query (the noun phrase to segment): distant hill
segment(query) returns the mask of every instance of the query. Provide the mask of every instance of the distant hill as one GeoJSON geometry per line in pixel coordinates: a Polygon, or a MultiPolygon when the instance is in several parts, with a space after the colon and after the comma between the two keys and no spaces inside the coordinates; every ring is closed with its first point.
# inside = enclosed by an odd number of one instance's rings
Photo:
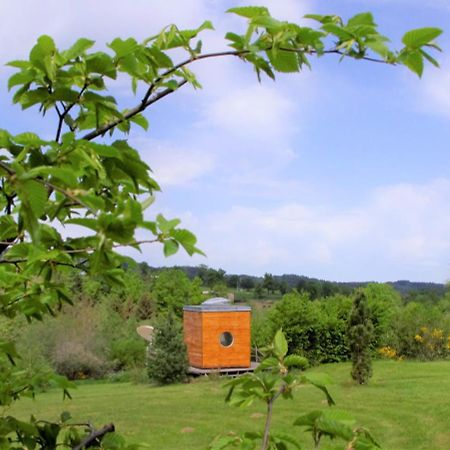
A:
{"type": "MultiPolygon", "coordinates": [[[[291,289],[304,285],[309,285],[313,284],[333,287],[334,290],[344,293],[351,293],[355,288],[364,287],[372,281],[360,282],[340,282],[325,280],[294,274],[284,274],[282,275],[274,275],[273,277],[277,282],[286,284],[291,289]]],[[[441,297],[445,292],[446,286],[440,283],[424,282],[413,282],[406,280],[400,280],[392,282],[385,282],[400,293],[404,297],[412,293],[432,293],[436,296],[441,297]]],[[[203,269],[204,271],[206,266],[176,266],[176,268],[184,271],[191,279],[199,275],[203,269]]],[[[261,276],[256,276],[244,274],[230,274],[224,274],[225,279],[236,276],[240,279],[247,278],[252,280],[256,284],[261,283],[265,277],[261,276]]],[[[167,267],[152,267],[151,270],[161,270],[167,267]]],[[[220,269],[217,270],[224,272],[220,269]]]]}

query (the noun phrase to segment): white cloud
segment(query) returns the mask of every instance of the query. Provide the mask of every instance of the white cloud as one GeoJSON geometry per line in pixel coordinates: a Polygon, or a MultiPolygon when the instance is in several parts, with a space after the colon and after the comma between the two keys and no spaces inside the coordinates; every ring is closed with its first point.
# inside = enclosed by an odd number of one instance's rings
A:
{"type": "Polygon", "coordinates": [[[167,141],[163,142],[144,138],[134,139],[131,142],[139,149],[141,156],[149,165],[154,173],[155,177],[159,184],[163,187],[185,186],[198,179],[213,170],[215,163],[214,152],[198,148],[186,147],[167,141]]]}
{"type": "MultiPolygon", "coordinates": [[[[373,191],[362,207],[355,207],[345,212],[337,212],[323,205],[307,206],[297,202],[271,208],[237,206],[221,212],[196,215],[195,223],[190,216],[188,220],[199,238],[201,248],[210,256],[206,263],[215,267],[225,267],[230,272],[242,272],[262,274],[266,271],[277,273],[298,273],[330,279],[361,280],[372,279],[382,281],[405,279],[443,281],[449,277],[450,231],[450,180],[434,180],[422,185],[404,184],[381,187],[373,191]]],[[[191,259],[181,256],[160,262],[166,264],[197,264],[206,261],[199,259],[191,259]]]]}
{"type": "Polygon", "coordinates": [[[150,36],[167,24],[176,23],[183,27],[193,27],[206,18],[212,12],[206,0],[176,0],[172,1],[169,8],[164,0],[133,0],[133,2],[122,2],[118,0],[98,0],[94,2],[87,0],[79,0],[75,2],[68,0],[44,0],[37,2],[33,0],[18,0],[14,2],[2,2],[2,14],[3,22],[0,32],[0,40],[9,44],[2,49],[2,60],[22,55],[25,56],[40,34],[50,34],[65,45],[81,35],[107,42],[118,36],[126,37],[135,36],[140,39],[150,36]]]}
{"type": "Polygon", "coordinates": [[[235,90],[220,97],[207,108],[205,114],[205,119],[214,126],[236,136],[244,136],[248,139],[272,139],[292,132],[293,124],[289,119],[294,109],[294,104],[278,90],[262,85],[254,85],[250,87],[235,90]]]}
{"type": "Polygon", "coordinates": [[[426,73],[419,89],[420,94],[419,98],[420,104],[420,109],[425,109],[427,112],[440,114],[450,119],[450,59],[447,59],[442,62],[442,66],[440,70],[430,70],[426,73]]]}

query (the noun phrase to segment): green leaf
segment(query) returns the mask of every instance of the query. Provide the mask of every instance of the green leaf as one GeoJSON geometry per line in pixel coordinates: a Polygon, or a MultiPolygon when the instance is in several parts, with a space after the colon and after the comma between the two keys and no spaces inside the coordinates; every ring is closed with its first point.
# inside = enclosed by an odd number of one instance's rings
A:
{"type": "Polygon", "coordinates": [[[303,357],[299,355],[288,355],[284,360],[284,365],[287,367],[295,367],[303,369],[307,368],[309,364],[307,358],[303,357]]]}
{"type": "Polygon", "coordinates": [[[128,55],[132,54],[140,47],[134,38],[130,38],[123,40],[119,38],[115,38],[108,46],[116,53],[116,58],[121,58],[128,55]]]}
{"type": "Polygon", "coordinates": [[[29,132],[25,132],[15,136],[14,141],[18,144],[26,146],[39,147],[48,143],[48,142],[43,140],[37,135],[33,133],[29,132]]]}
{"type": "Polygon", "coordinates": [[[117,73],[115,66],[111,57],[105,53],[101,52],[92,54],[86,57],[86,68],[88,73],[97,73],[106,76],[115,80],[117,73]]]}
{"type": "Polygon", "coordinates": [[[425,50],[420,49],[420,52],[424,58],[428,60],[431,64],[438,68],[440,67],[440,66],[437,60],[432,57],[431,55],[424,51],[425,50]]]}
{"type": "Polygon", "coordinates": [[[323,24],[330,23],[335,23],[342,24],[342,20],[339,16],[333,15],[324,15],[312,14],[308,14],[304,16],[304,18],[311,19],[319,22],[323,24]]]}
{"type": "Polygon", "coordinates": [[[400,58],[401,62],[420,77],[422,76],[424,67],[423,55],[420,52],[420,50],[415,50],[413,51],[409,51],[402,54],[400,58]]]}
{"type": "Polygon", "coordinates": [[[149,195],[146,199],[141,202],[141,206],[143,212],[145,210],[149,207],[154,203],[155,199],[156,199],[154,195],[149,195]]]}
{"type": "Polygon", "coordinates": [[[416,49],[424,45],[429,43],[441,35],[443,31],[438,28],[422,28],[411,30],[405,33],[402,39],[403,44],[408,47],[416,49]]]}
{"type": "Polygon", "coordinates": [[[372,26],[376,26],[372,13],[368,12],[364,13],[360,13],[354,16],[348,20],[347,25],[350,26],[367,25],[372,26]]]}
{"type": "Polygon", "coordinates": [[[5,240],[17,237],[18,232],[17,227],[17,225],[11,215],[0,216],[0,239],[1,241],[5,241],[5,240]]]}
{"type": "Polygon", "coordinates": [[[387,40],[382,36],[381,36],[376,39],[369,39],[365,41],[365,45],[370,49],[384,58],[387,59],[391,53],[391,52],[384,42],[387,40]]]}
{"type": "Polygon", "coordinates": [[[72,218],[74,219],[69,219],[65,221],[65,223],[79,225],[90,229],[94,231],[98,231],[99,229],[99,225],[97,220],[96,219],[86,218],[72,218]]]}
{"type": "Polygon", "coordinates": [[[158,226],[162,233],[167,233],[173,229],[182,222],[178,219],[167,220],[160,214],[158,214],[156,219],[157,221],[158,226]]]}
{"type": "Polygon", "coordinates": [[[69,168],[59,167],[39,167],[31,170],[30,172],[43,175],[49,175],[61,181],[65,184],[71,187],[76,187],[78,184],[78,179],[74,170],[69,168]]]}
{"type": "Polygon", "coordinates": [[[276,332],[273,343],[274,347],[274,351],[277,357],[281,359],[282,358],[287,354],[288,350],[288,346],[287,341],[281,329],[280,329],[276,332]]]}
{"type": "Polygon", "coordinates": [[[270,15],[269,11],[266,7],[250,6],[245,6],[243,7],[237,7],[231,8],[227,10],[227,13],[233,13],[246,18],[251,18],[249,19],[259,16],[268,16],[270,15]]]}
{"type": "Polygon", "coordinates": [[[176,241],[172,239],[169,239],[164,241],[163,250],[164,254],[166,257],[170,256],[174,254],[178,251],[179,245],[176,241]]]}
{"type": "Polygon", "coordinates": [[[27,69],[31,67],[30,62],[26,60],[14,60],[9,62],[5,65],[12,67],[23,69],[27,69]]]}
{"type": "Polygon", "coordinates": [[[150,56],[156,63],[160,68],[169,68],[173,67],[173,63],[170,57],[165,53],[161,51],[158,47],[154,46],[151,47],[146,49],[146,51],[150,56]]]}
{"type": "Polygon", "coordinates": [[[324,393],[326,397],[327,401],[330,406],[335,404],[335,403],[328,390],[325,386],[332,383],[332,379],[327,374],[319,373],[309,373],[302,376],[302,381],[309,383],[316,387],[324,393]]]}
{"type": "Polygon", "coordinates": [[[121,152],[114,146],[102,144],[98,144],[91,142],[87,141],[83,141],[81,146],[86,146],[92,150],[98,155],[102,157],[112,158],[116,158],[122,160],[123,158],[121,152]]]}
{"type": "Polygon", "coordinates": [[[63,52],[62,51],[62,56],[67,60],[71,60],[82,55],[87,50],[92,47],[95,43],[95,41],[88,39],[84,38],[80,38],[67,50],[63,52]]]}
{"type": "Polygon", "coordinates": [[[48,198],[48,194],[47,190],[44,185],[34,180],[28,180],[23,182],[21,186],[21,196],[22,200],[26,203],[26,207],[29,207],[37,218],[41,217],[45,213],[45,208],[48,198]]]}
{"type": "Polygon", "coordinates": [[[278,49],[273,49],[267,52],[268,57],[274,69],[279,72],[290,73],[299,71],[299,63],[297,54],[295,52],[291,52],[278,49]]]}
{"type": "Polygon", "coordinates": [[[293,424],[296,426],[303,426],[310,427],[314,426],[315,423],[318,418],[322,415],[322,411],[318,410],[315,410],[308,413],[304,414],[303,414],[296,419],[293,424]]]}
{"type": "Polygon", "coordinates": [[[38,38],[37,43],[32,49],[30,53],[30,61],[35,64],[41,65],[44,57],[52,55],[56,51],[56,47],[54,41],[49,35],[43,35],[38,38]]]}
{"type": "Polygon", "coordinates": [[[125,448],[125,441],[123,437],[115,433],[111,432],[112,433],[108,433],[102,438],[101,443],[103,449],[110,450],[120,450],[125,448]]]}
{"type": "Polygon", "coordinates": [[[277,358],[273,357],[270,357],[266,358],[261,362],[257,368],[257,371],[259,371],[270,368],[275,368],[279,366],[279,362],[277,358]]]}
{"type": "Polygon", "coordinates": [[[11,363],[15,365],[14,360],[21,357],[17,351],[14,343],[9,341],[0,341],[0,352],[6,354],[11,363]]]}
{"type": "Polygon", "coordinates": [[[134,123],[135,123],[145,130],[146,132],[148,129],[149,125],[148,120],[141,114],[139,114],[134,116],[129,120],[134,123]]]}
{"type": "MultiPolygon", "coordinates": [[[[302,447],[296,438],[290,434],[277,432],[278,433],[273,433],[272,436],[275,440],[284,443],[288,443],[292,446],[298,450],[301,450],[302,447]]],[[[281,449],[282,447],[276,446],[277,449],[281,449]]],[[[283,447],[283,448],[287,449],[287,447],[283,447]]]]}
{"type": "Polygon", "coordinates": [[[170,232],[170,236],[171,236],[180,243],[189,255],[191,256],[195,253],[205,255],[200,250],[195,247],[197,240],[196,236],[191,232],[185,229],[172,229],[170,232]]]}
{"type": "Polygon", "coordinates": [[[30,71],[23,71],[15,74],[9,78],[8,83],[8,90],[11,90],[11,88],[17,85],[25,84],[30,83],[35,79],[35,74],[34,74],[30,71]]]}
{"type": "Polygon", "coordinates": [[[347,31],[334,23],[327,23],[322,26],[323,30],[334,35],[338,37],[340,41],[345,41],[350,40],[354,38],[353,34],[347,31]]]}

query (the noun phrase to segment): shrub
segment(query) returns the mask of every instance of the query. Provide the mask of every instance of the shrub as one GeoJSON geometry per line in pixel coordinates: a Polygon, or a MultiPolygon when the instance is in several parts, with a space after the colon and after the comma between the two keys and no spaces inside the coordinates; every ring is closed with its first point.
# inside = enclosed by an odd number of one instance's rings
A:
{"type": "Polygon", "coordinates": [[[348,299],[343,296],[337,296],[321,301],[311,301],[308,293],[293,291],[283,297],[281,301],[276,302],[272,309],[268,312],[267,318],[270,334],[263,326],[259,325],[267,344],[267,335],[271,339],[277,329],[282,328],[286,336],[291,353],[305,356],[313,364],[342,361],[349,359],[349,348],[347,339],[346,324],[350,305],[348,299]]]}
{"type": "Polygon", "coordinates": [[[359,291],[356,295],[351,313],[349,318],[348,329],[349,341],[351,353],[352,365],[352,369],[351,374],[352,378],[360,384],[366,384],[372,374],[372,369],[370,351],[370,345],[373,338],[373,325],[370,318],[370,313],[367,302],[367,297],[363,291],[359,291]]]}
{"type": "Polygon", "coordinates": [[[66,339],[57,344],[52,356],[54,369],[60,374],[65,376],[70,379],[102,378],[108,370],[108,366],[105,359],[95,354],[85,346],[82,340],[73,341],[66,339]]]}
{"type": "Polygon", "coordinates": [[[125,368],[126,369],[130,369],[134,367],[143,367],[145,363],[146,342],[138,336],[137,338],[133,335],[131,335],[127,338],[117,339],[112,341],[109,346],[109,356],[114,364],[114,369],[116,370],[125,368]]]}
{"type": "Polygon", "coordinates": [[[188,364],[187,352],[182,333],[181,324],[176,320],[172,314],[160,319],[155,327],[153,340],[148,349],[148,374],[151,379],[160,384],[169,384],[185,380],[187,372],[188,364]]]}
{"type": "Polygon", "coordinates": [[[445,357],[448,353],[450,341],[450,335],[446,336],[443,330],[439,328],[430,328],[423,326],[414,337],[416,344],[418,357],[427,360],[431,360],[445,357]]]}

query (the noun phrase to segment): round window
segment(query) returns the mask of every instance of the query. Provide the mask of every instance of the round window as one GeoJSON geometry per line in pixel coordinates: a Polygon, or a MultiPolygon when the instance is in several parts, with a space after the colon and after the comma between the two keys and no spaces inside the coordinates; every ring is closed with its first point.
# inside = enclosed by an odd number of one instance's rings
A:
{"type": "Polygon", "coordinates": [[[223,332],[220,336],[220,344],[225,347],[228,347],[232,345],[234,340],[233,335],[229,332],[223,332]]]}

